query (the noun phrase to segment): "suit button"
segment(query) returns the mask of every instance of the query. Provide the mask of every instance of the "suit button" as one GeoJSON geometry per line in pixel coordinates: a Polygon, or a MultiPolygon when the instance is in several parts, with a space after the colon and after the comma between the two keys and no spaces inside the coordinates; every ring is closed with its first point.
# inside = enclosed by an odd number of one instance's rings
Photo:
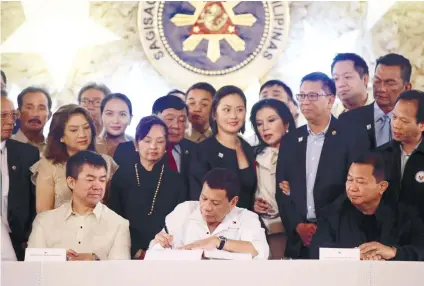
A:
{"type": "Polygon", "coordinates": [[[81,244],[80,240],[78,243],[79,244],[81,244]]]}

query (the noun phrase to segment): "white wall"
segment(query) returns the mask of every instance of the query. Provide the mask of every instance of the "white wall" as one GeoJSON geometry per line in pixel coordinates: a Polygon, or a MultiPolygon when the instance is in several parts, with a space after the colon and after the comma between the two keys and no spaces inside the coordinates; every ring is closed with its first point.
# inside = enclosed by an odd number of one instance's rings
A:
{"type": "MultiPolygon", "coordinates": [[[[318,70],[329,73],[332,56],[337,52],[357,52],[365,58],[373,72],[376,58],[389,52],[401,53],[410,59],[414,66],[413,75],[413,83],[415,88],[424,90],[424,2],[399,2],[378,22],[369,33],[365,28],[367,2],[291,2],[290,7],[291,22],[287,48],[276,65],[265,78],[253,83],[246,91],[250,107],[256,101],[260,82],[267,79],[278,78],[288,83],[296,94],[298,90],[299,80],[304,74],[318,70]],[[349,32],[358,31],[358,40],[350,46],[349,32]],[[305,37],[305,24],[307,32],[305,37]]],[[[131,135],[140,117],[150,114],[151,105],[154,99],[167,93],[167,91],[175,87],[168,83],[150,64],[144,55],[137,29],[137,10],[138,2],[95,2],[91,4],[90,15],[97,22],[119,36],[121,40],[93,48],[81,49],[78,53],[67,79],[66,85],[61,91],[53,90],[56,106],[75,101],[78,89],[88,81],[100,81],[111,87],[112,91],[124,93],[131,97],[135,111],[135,117],[129,131],[131,135]]],[[[52,79],[42,58],[35,54],[2,54],[1,59],[1,68],[7,73],[11,96],[16,95],[19,89],[32,84],[52,87],[52,79]]],[[[20,2],[1,2],[1,41],[3,42],[26,20],[20,2]]]]}

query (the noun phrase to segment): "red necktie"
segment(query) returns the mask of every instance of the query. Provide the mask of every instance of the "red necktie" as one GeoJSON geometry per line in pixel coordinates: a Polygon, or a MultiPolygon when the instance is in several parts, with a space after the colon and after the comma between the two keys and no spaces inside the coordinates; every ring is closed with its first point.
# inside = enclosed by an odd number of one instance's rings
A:
{"type": "Polygon", "coordinates": [[[174,145],[169,145],[167,146],[168,160],[168,164],[171,169],[177,172],[178,172],[178,170],[176,162],[172,152],[174,145]]]}

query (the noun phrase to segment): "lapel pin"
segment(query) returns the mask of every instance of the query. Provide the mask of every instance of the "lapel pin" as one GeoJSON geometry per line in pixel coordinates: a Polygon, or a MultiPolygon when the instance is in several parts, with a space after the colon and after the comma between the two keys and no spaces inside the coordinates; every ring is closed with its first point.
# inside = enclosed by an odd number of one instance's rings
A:
{"type": "Polygon", "coordinates": [[[415,178],[418,183],[424,183],[424,171],[419,171],[418,173],[417,171],[415,178]]]}
{"type": "Polygon", "coordinates": [[[16,166],[13,165],[12,168],[12,170],[16,171],[14,170],[16,170],[16,166]]]}
{"type": "Polygon", "coordinates": [[[221,153],[220,153],[217,155],[221,158],[223,158],[224,155],[221,153]]]}
{"type": "Polygon", "coordinates": [[[303,141],[303,137],[299,137],[298,140],[298,142],[302,142],[303,141]]]}
{"type": "Polygon", "coordinates": [[[187,150],[185,150],[185,154],[187,154],[188,156],[189,152],[188,150],[187,150]]]}
{"type": "Polygon", "coordinates": [[[369,124],[366,126],[367,130],[370,130],[371,128],[371,124],[369,124]]]}
{"type": "Polygon", "coordinates": [[[336,130],[333,130],[332,133],[332,135],[336,135],[337,134],[336,130]]]}

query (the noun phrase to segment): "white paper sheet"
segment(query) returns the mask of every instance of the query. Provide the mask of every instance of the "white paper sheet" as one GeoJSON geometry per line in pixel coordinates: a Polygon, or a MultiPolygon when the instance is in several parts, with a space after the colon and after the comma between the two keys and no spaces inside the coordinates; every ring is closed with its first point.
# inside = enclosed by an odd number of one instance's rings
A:
{"type": "Polygon", "coordinates": [[[233,253],[221,250],[204,250],[204,256],[205,258],[221,260],[252,260],[252,255],[248,253],[233,253]]]}
{"type": "Polygon", "coordinates": [[[66,249],[54,248],[27,248],[25,254],[25,261],[66,261],[66,249]]]}
{"type": "Polygon", "coordinates": [[[319,259],[322,260],[344,260],[359,261],[360,259],[360,252],[359,248],[320,248],[319,251],[319,259]]]}
{"type": "Polygon", "coordinates": [[[186,261],[201,260],[203,252],[203,250],[186,250],[166,249],[162,249],[160,250],[148,250],[144,259],[145,260],[184,260],[186,261]]]}

